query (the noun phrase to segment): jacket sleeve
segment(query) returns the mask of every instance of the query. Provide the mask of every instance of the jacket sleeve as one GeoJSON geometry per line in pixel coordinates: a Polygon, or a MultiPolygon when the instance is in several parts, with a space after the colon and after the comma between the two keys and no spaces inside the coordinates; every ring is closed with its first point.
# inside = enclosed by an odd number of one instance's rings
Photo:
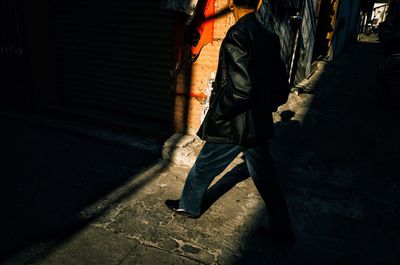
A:
{"type": "Polygon", "coordinates": [[[244,38],[244,33],[237,31],[228,32],[228,33],[222,45],[224,50],[226,73],[226,81],[220,84],[220,94],[216,100],[215,113],[216,117],[220,119],[230,119],[248,110],[251,105],[251,97],[254,75],[249,67],[251,62],[251,52],[249,46],[249,41],[244,38]]]}

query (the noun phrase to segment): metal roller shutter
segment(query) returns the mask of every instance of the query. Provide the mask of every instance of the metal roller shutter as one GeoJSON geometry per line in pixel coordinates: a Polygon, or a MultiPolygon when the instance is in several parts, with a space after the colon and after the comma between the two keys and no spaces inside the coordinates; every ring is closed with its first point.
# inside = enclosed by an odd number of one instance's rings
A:
{"type": "Polygon", "coordinates": [[[21,25],[20,3],[14,0],[6,0],[4,1],[0,1],[0,83],[0,105],[11,106],[17,106],[26,107],[26,105],[30,104],[30,88],[27,80],[25,51],[23,43],[23,35],[21,25]]]}
{"type": "Polygon", "coordinates": [[[167,121],[171,120],[172,104],[173,97],[170,92],[170,73],[172,17],[171,12],[160,9],[159,0],[136,1],[132,0],[55,0],[56,24],[56,39],[58,83],[64,102],[93,107],[99,107],[106,110],[114,111],[167,121]]]}

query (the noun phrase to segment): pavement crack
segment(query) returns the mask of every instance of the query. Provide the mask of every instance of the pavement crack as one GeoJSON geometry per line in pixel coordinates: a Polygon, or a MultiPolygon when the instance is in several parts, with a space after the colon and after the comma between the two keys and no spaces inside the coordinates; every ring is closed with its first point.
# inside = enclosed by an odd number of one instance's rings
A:
{"type": "Polygon", "coordinates": [[[163,220],[159,221],[156,228],[155,227],[154,231],[151,236],[149,240],[152,241],[154,241],[154,238],[158,232],[159,228],[162,227],[168,226],[174,219],[174,213],[173,213],[166,215],[163,220]],[[164,221],[167,220],[167,221],[164,225],[164,221]]]}
{"type": "Polygon", "coordinates": [[[139,245],[136,245],[132,250],[132,252],[128,252],[117,264],[118,265],[122,264],[132,253],[133,252],[137,249],[139,245]]]}

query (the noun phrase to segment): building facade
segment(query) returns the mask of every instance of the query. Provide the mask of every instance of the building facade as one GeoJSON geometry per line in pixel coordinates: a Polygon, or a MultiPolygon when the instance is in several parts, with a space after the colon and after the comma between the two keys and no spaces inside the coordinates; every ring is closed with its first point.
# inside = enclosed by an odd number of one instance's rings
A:
{"type": "MultiPolygon", "coordinates": [[[[227,11],[228,0],[183,0],[179,1],[157,0],[138,1],[42,0],[38,1],[16,0],[1,1],[0,61],[2,85],[0,105],[15,107],[36,107],[50,109],[76,108],[78,112],[85,111],[95,116],[99,113],[107,113],[108,120],[115,121],[122,117],[132,126],[152,127],[167,136],[177,132],[195,135],[208,108],[208,101],[217,68],[219,49],[226,32],[235,22],[232,13],[227,11]]],[[[335,57],[353,40],[359,24],[359,0],[271,0],[262,2],[257,14],[259,21],[280,36],[283,57],[290,73],[292,87],[313,73],[314,61],[335,57]]]]}

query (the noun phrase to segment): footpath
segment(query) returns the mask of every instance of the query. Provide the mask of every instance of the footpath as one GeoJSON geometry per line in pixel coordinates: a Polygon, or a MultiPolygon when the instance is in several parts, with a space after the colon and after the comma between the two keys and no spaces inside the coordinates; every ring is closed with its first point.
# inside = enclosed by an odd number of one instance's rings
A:
{"type": "Polygon", "coordinates": [[[141,171],[125,184],[114,190],[100,200],[79,212],[80,225],[54,240],[38,243],[5,260],[3,264],[35,264],[39,265],[90,264],[103,265],[154,264],[221,264],[231,265],[248,264],[327,265],[331,264],[394,265],[400,264],[400,139],[399,110],[381,107],[377,93],[378,86],[376,80],[382,48],[376,43],[360,42],[349,48],[334,62],[319,62],[319,70],[306,82],[301,83],[303,93],[291,95],[289,101],[274,114],[277,136],[271,143],[272,152],[276,162],[287,197],[297,242],[292,248],[282,248],[256,230],[268,222],[263,203],[246,171],[242,167],[243,159],[237,158],[223,175],[215,180],[211,193],[215,201],[201,218],[194,220],[173,214],[164,205],[165,199],[179,197],[189,167],[177,165],[161,160],[141,171]]]}

